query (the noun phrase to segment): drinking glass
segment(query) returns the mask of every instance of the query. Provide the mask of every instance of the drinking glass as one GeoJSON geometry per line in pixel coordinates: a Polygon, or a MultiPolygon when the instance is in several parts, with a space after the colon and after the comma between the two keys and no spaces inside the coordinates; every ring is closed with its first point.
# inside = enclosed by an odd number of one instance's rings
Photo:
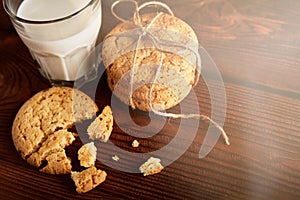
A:
{"type": "Polygon", "coordinates": [[[84,76],[85,71],[80,71],[81,74],[78,74],[79,67],[82,61],[89,55],[96,43],[98,34],[99,33],[102,21],[101,0],[12,0],[3,0],[3,5],[11,20],[18,34],[29,50],[32,56],[40,64],[40,72],[54,85],[65,85],[74,82],[77,77],[84,76]]]}

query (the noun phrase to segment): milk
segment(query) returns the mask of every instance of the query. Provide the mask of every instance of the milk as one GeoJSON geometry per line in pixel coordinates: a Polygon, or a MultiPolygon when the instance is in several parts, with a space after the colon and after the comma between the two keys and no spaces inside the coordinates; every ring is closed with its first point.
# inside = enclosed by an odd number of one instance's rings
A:
{"type": "Polygon", "coordinates": [[[77,73],[81,63],[95,45],[98,33],[101,26],[102,15],[101,10],[101,1],[96,1],[95,5],[82,9],[90,3],[90,0],[26,0],[21,3],[16,15],[26,20],[38,22],[45,21],[50,21],[47,23],[21,23],[23,27],[22,29],[15,27],[24,43],[27,45],[33,57],[40,65],[45,76],[53,80],[60,80],[73,81],[82,75],[77,73]],[[69,17],[64,20],[58,20],[61,18],[71,15],[81,10],[81,12],[72,17],[69,17]]]}

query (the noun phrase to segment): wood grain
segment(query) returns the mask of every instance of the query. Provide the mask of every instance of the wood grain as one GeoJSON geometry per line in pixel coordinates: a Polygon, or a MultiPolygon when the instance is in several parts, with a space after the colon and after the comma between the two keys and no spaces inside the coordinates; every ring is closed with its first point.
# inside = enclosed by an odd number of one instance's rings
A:
{"type": "MultiPolygon", "coordinates": [[[[110,167],[111,163],[129,169],[139,163],[133,163],[134,157],[119,154],[120,162],[116,163],[110,159],[115,153],[110,145],[97,143],[101,157],[110,161],[107,166],[98,160],[96,166],[108,172],[107,180],[101,185],[83,196],[76,194],[74,185],[69,176],[55,176],[43,174],[28,165],[16,152],[11,137],[11,128],[15,115],[22,104],[34,94],[51,85],[38,73],[38,65],[31,57],[27,49],[8,22],[7,15],[0,14],[2,27],[0,31],[0,158],[0,199],[250,199],[300,199],[300,193],[300,82],[300,66],[299,62],[300,40],[299,12],[300,2],[289,0],[285,1],[257,0],[190,0],[184,1],[164,0],[173,10],[175,15],[187,21],[195,30],[201,43],[209,52],[218,66],[224,80],[227,98],[227,112],[224,127],[230,138],[231,146],[226,146],[221,137],[209,155],[199,160],[199,151],[208,127],[206,122],[200,121],[197,134],[192,143],[180,158],[165,168],[161,173],[154,176],[144,177],[140,174],[123,172],[110,167]]],[[[135,137],[128,135],[115,123],[111,139],[113,144],[128,152],[149,152],[166,146],[175,136],[180,120],[169,120],[163,130],[153,137],[138,139],[141,143],[139,148],[135,150],[130,146],[135,137]]],[[[202,78],[200,82],[194,89],[197,96],[201,113],[211,115],[211,104],[208,89],[202,78]]],[[[118,22],[111,14],[109,9],[112,1],[103,1],[103,24],[99,38],[99,42],[118,22]]],[[[107,86],[104,75],[99,84],[99,90],[96,97],[96,102],[101,109],[110,102],[111,93],[107,86]]],[[[149,123],[148,113],[135,111],[131,114],[135,122],[141,125],[149,123]]],[[[212,77],[208,77],[217,94],[221,94],[216,81],[212,77]]],[[[152,131],[127,127],[132,131],[141,132],[141,136],[145,136],[152,131]]],[[[75,142],[75,148],[88,139],[83,136],[75,142]]],[[[184,130],[188,133],[194,129],[187,123],[183,123],[184,130]]],[[[124,105],[120,105],[118,114],[122,116],[124,105]]],[[[162,164],[167,161],[169,157],[162,157],[162,164]]],[[[187,103],[193,108],[191,101],[186,99],[187,103]]],[[[78,125],[77,131],[84,129],[78,125]]],[[[174,149],[170,156],[178,151],[174,149]]]]}

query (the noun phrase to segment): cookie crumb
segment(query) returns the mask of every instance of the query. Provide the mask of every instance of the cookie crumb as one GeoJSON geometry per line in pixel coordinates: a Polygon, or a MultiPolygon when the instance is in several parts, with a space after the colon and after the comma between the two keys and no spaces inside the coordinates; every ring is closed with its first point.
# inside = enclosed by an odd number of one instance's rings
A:
{"type": "Polygon", "coordinates": [[[105,181],[107,176],[106,172],[96,168],[96,167],[93,166],[81,172],[77,172],[73,171],[71,173],[71,177],[75,184],[77,193],[81,194],[89,191],[96,187],[105,181]]]}
{"type": "Polygon", "coordinates": [[[140,143],[136,140],[134,140],[132,143],[132,147],[136,148],[140,146],[139,145],[140,143]]]}
{"type": "Polygon", "coordinates": [[[113,160],[117,162],[121,159],[116,155],[112,157],[113,160]]]}
{"type": "Polygon", "coordinates": [[[144,176],[146,176],[156,174],[162,171],[164,167],[162,166],[160,162],[162,161],[158,158],[150,157],[146,162],[139,167],[139,169],[144,176]]]}
{"type": "Polygon", "coordinates": [[[96,157],[97,153],[97,149],[95,145],[94,146],[94,142],[91,142],[84,145],[79,149],[78,154],[78,160],[80,161],[80,165],[87,168],[95,165],[96,157]]]}
{"type": "Polygon", "coordinates": [[[101,114],[90,124],[87,130],[88,136],[89,134],[90,139],[95,140],[99,140],[103,142],[107,142],[111,134],[113,127],[113,118],[112,111],[110,107],[111,106],[106,106],[103,110],[101,114]]]}

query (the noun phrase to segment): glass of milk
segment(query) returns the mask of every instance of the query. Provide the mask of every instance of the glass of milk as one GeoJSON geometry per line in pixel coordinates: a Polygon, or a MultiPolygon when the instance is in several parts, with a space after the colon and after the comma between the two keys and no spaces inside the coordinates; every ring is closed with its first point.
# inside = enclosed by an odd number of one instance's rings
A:
{"type": "Polygon", "coordinates": [[[78,74],[78,70],[81,63],[89,54],[95,45],[100,28],[102,19],[101,0],[3,0],[4,8],[9,15],[14,26],[20,37],[30,51],[33,58],[39,63],[42,74],[49,79],[52,84],[61,85],[72,82],[77,78],[85,75],[83,70],[79,72],[83,74],[78,74]]]}

